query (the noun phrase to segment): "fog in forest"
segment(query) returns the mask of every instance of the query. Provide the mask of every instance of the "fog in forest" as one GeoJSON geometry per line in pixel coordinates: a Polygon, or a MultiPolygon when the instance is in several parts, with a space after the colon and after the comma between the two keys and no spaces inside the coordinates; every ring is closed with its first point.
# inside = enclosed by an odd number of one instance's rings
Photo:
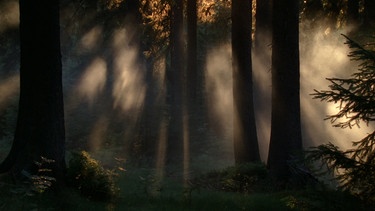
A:
{"type": "MultiPolygon", "coordinates": [[[[68,10],[62,14],[61,32],[65,104],[66,136],[68,149],[85,149],[101,157],[103,163],[110,162],[114,155],[128,158],[124,153],[127,149],[137,150],[137,140],[146,134],[141,133],[142,118],[147,118],[152,130],[147,130],[147,136],[153,143],[156,159],[153,163],[157,169],[163,169],[165,164],[168,118],[165,113],[169,109],[166,103],[167,96],[166,89],[168,83],[165,76],[167,58],[163,56],[156,58],[151,72],[148,62],[140,57],[144,53],[136,43],[140,38],[130,19],[125,18],[110,27],[100,23],[95,23],[96,19],[88,14],[84,17],[91,23],[85,25],[85,30],[76,27],[72,24],[68,26],[69,16],[73,12],[68,10]],[[79,35],[73,34],[74,30],[85,32],[79,35]]],[[[316,89],[328,89],[327,77],[347,77],[356,70],[357,64],[346,57],[350,49],[344,44],[345,40],[340,34],[347,31],[330,30],[321,23],[319,29],[301,27],[300,54],[301,88],[300,93],[304,147],[332,142],[341,147],[350,147],[352,141],[357,141],[368,132],[367,127],[347,129],[334,128],[329,121],[324,121],[325,115],[336,113],[339,106],[312,99],[311,93],[316,89]]],[[[219,161],[220,166],[233,164],[232,133],[232,76],[231,49],[229,41],[209,46],[201,60],[204,99],[201,103],[206,110],[206,119],[195,126],[195,137],[203,140],[188,140],[185,144],[185,149],[198,150],[184,153],[193,162],[219,161]]],[[[0,65],[1,76],[0,83],[0,108],[2,131],[0,158],[4,158],[7,152],[1,147],[12,140],[17,109],[19,60],[19,42],[10,40],[6,43],[7,51],[1,55],[0,65]]],[[[266,162],[270,133],[271,85],[271,66],[270,62],[271,46],[269,43],[260,54],[252,54],[257,126],[262,159],[266,162]]],[[[0,21],[0,32],[4,41],[18,32],[18,5],[13,0],[0,6],[1,23],[0,21]]],[[[162,177],[163,171],[157,173],[162,177]]],[[[185,123],[185,131],[189,127],[185,123]]]]}

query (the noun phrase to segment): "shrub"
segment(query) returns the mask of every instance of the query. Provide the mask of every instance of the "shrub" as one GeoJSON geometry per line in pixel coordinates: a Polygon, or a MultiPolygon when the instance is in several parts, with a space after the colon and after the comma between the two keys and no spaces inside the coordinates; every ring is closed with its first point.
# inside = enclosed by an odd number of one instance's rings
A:
{"type": "Polygon", "coordinates": [[[103,168],[101,164],[96,160],[91,157],[88,152],[84,151],[72,153],[72,157],[69,163],[68,172],[67,170],[68,183],[74,187],[79,189],[82,194],[86,196],[95,200],[103,200],[105,201],[113,199],[118,195],[118,189],[115,184],[114,178],[115,174],[114,172],[103,168]]]}
{"type": "Polygon", "coordinates": [[[219,171],[212,171],[208,173],[196,178],[191,181],[193,187],[197,188],[201,187],[211,189],[231,192],[235,192],[248,193],[253,192],[260,188],[261,184],[266,180],[267,176],[267,170],[265,164],[255,163],[248,163],[229,167],[223,170],[219,171]]]}

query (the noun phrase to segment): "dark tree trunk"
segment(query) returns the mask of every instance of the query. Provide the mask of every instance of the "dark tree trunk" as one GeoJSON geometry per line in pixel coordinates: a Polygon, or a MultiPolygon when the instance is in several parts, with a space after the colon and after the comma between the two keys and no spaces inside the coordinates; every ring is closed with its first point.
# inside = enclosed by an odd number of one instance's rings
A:
{"type": "Polygon", "coordinates": [[[254,112],[253,93],[252,71],[251,48],[251,25],[252,21],[251,6],[251,0],[232,0],[232,45],[233,79],[234,120],[234,145],[235,163],[242,163],[260,161],[254,112]]]}
{"type": "Polygon", "coordinates": [[[65,171],[65,139],[64,116],[62,85],[62,69],[60,49],[59,12],[59,0],[20,0],[20,29],[21,51],[20,84],[20,90],[19,109],[15,137],[10,153],[0,167],[1,172],[5,172],[11,170],[16,176],[20,176],[22,172],[27,172],[34,175],[38,167],[34,163],[40,161],[42,157],[55,161],[46,167],[52,169],[52,176],[56,178],[58,183],[62,184],[65,171]]]}
{"type": "Polygon", "coordinates": [[[256,0],[256,14],[255,18],[256,18],[255,40],[254,45],[256,52],[262,52],[266,49],[268,49],[268,46],[271,44],[272,40],[271,35],[272,37],[272,0],[256,0]]]}
{"type": "Polygon", "coordinates": [[[273,1],[273,22],[272,65],[272,103],[271,126],[271,132],[268,161],[268,164],[271,174],[283,184],[287,182],[291,174],[289,167],[287,162],[295,152],[302,149],[300,114],[300,92],[299,51],[299,0],[293,0],[291,1],[273,1]]]}
{"type": "Polygon", "coordinates": [[[184,69],[183,60],[183,39],[182,35],[183,25],[183,0],[177,0],[171,2],[170,30],[170,67],[167,74],[169,74],[168,81],[169,85],[168,90],[171,118],[169,124],[168,140],[167,153],[167,160],[170,162],[174,161],[179,163],[183,151],[182,146],[182,95],[183,85],[183,67],[184,69]]]}
{"type": "Polygon", "coordinates": [[[364,14],[363,27],[371,27],[375,22],[375,1],[373,0],[364,0],[364,14]]]}
{"type": "Polygon", "coordinates": [[[304,6],[303,11],[304,9],[304,16],[306,19],[315,23],[321,24],[322,18],[325,15],[324,12],[323,4],[321,0],[308,0],[304,1],[304,6]]]}
{"type": "Polygon", "coordinates": [[[197,72],[197,4],[196,0],[187,0],[187,34],[188,32],[187,41],[188,45],[187,46],[187,93],[189,101],[189,104],[194,104],[197,99],[197,72]]]}
{"type": "Polygon", "coordinates": [[[359,0],[348,0],[347,3],[347,21],[348,25],[352,27],[356,27],[359,23],[359,0]]]}

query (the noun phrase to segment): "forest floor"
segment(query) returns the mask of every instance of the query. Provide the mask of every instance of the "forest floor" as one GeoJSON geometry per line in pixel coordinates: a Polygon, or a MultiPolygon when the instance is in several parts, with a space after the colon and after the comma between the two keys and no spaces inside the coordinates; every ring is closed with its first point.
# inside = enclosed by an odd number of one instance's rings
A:
{"type": "Polygon", "coordinates": [[[47,193],[33,196],[25,194],[22,189],[13,188],[5,189],[3,188],[8,185],[1,183],[1,189],[0,210],[107,210],[369,210],[363,207],[359,201],[342,193],[331,191],[313,191],[309,190],[299,191],[286,191],[271,193],[257,193],[247,194],[235,193],[207,190],[189,190],[174,181],[163,182],[163,187],[153,192],[147,192],[146,189],[149,188],[140,177],[138,173],[131,173],[120,179],[121,192],[120,197],[112,202],[100,202],[90,200],[81,196],[74,190],[68,189],[58,195],[48,194],[47,193]]]}
{"type": "MultiPolygon", "coordinates": [[[[125,170],[118,171],[116,179],[116,185],[119,189],[119,196],[108,202],[100,201],[96,201],[83,196],[76,190],[71,188],[67,188],[57,194],[50,191],[42,193],[31,192],[27,187],[20,184],[14,184],[8,175],[3,175],[0,179],[0,210],[88,210],[92,211],[97,210],[201,210],[317,210],[370,210],[360,200],[343,192],[326,189],[311,189],[309,188],[297,190],[269,191],[256,191],[248,193],[237,193],[197,187],[192,186],[178,174],[179,170],[169,170],[162,174],[155,168],[148,168],[128,166],[125,170]]],[[[272,187],[268,187],[264,189],[272,189],[272,187]]]]}

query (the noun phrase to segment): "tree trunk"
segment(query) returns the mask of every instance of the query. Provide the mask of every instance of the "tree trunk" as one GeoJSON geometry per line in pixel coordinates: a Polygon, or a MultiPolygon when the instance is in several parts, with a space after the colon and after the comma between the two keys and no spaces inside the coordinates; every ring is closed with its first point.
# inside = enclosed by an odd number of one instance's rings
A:
{"type": "Polygon", "coordinates": [[[58,183],[62,185],[65,172],[65,139],[64,116],[62,82],[62,69],[60,47],[59,12],[59,0],[36,0],[32,1],[24,0],[20,0],[20,24],[21,56],[20,79],[20,95],[18,116],[15,135],[12,147],[8,156],[0,167],[1,172],[5,172],[10,170],[18,177],[27,172],[31,174],[36,174],[38,169],[34,162],[40,162],[42,157],[55,161],[46,167],[52,170],[52,176],[56,178],[58,183]]]}
{"type": "Polygon", "coordinates": [[[272,0],[256,0],[256,17],[255,15],[256,21],[255,38],[254,47],[257,53],[258,52],[264,52],[266,48],[267,50],[269,45],[271,45],[272,40],[271,36],[272,36],[272,4],[272,0]]]}
{"type": "Polygon", "coordinates": [[[296,151],[302,150],[300,115],[300,95],[299,48],[299,0],[294,0],[290,1],[273,1],[273,17],[272,72],[272,103],[271,126],[271,132],[268,161],[268,165],[271,173],[281,184],[285,184],[288,180],[291,174],[288,164],[288,162],[296,151]]]}
{"type": "Polygon", "coordinates": [[[260,161],[255,120],[253,97],[252,67],[251,52],[251,25],[252,21],[251,6],[251,0],[232,0],[232,43],[233,81],[234,125],[234,145],[235,163],[242,163],[260,161]]]}
{"type": "Polygon", "coordinates": [[[168,161],[175,161],[179,162],[181,157],[180,157],[183,150],[182,147],[182,112],[183,68],[184,68],[183,61],[183,32],[182,34],[183,26],[183,0],[177,0],[171,2],[170,31],[170,69],[168,70],[169,78],[168,76],[169,81],[168,94],[170,99],[169,102],[170,106],[171,118],[169,124],[167,158],[168,161]]]}
{"type": "Polygon", "coordinates": [[[196,0],[187,0],[187,34],[188,32],[187,41],[188,45],[187,46],[187,93],[190,104],[194,104],[197,99],[197,62],[197,4],[196,0]]]}
{"type": "Polygon", "coordinates": [[[375,1],[373,0],[364,0],[364,14],[363,27],[372,27],[372,26],[375,22],[375,1]]]}
{"type": "Polygon", "coordinates": [[[347,24],[351,27],[357,27],[357,26],[359,23],[359,0],[348,0],[347,5],[347,24]]]}

